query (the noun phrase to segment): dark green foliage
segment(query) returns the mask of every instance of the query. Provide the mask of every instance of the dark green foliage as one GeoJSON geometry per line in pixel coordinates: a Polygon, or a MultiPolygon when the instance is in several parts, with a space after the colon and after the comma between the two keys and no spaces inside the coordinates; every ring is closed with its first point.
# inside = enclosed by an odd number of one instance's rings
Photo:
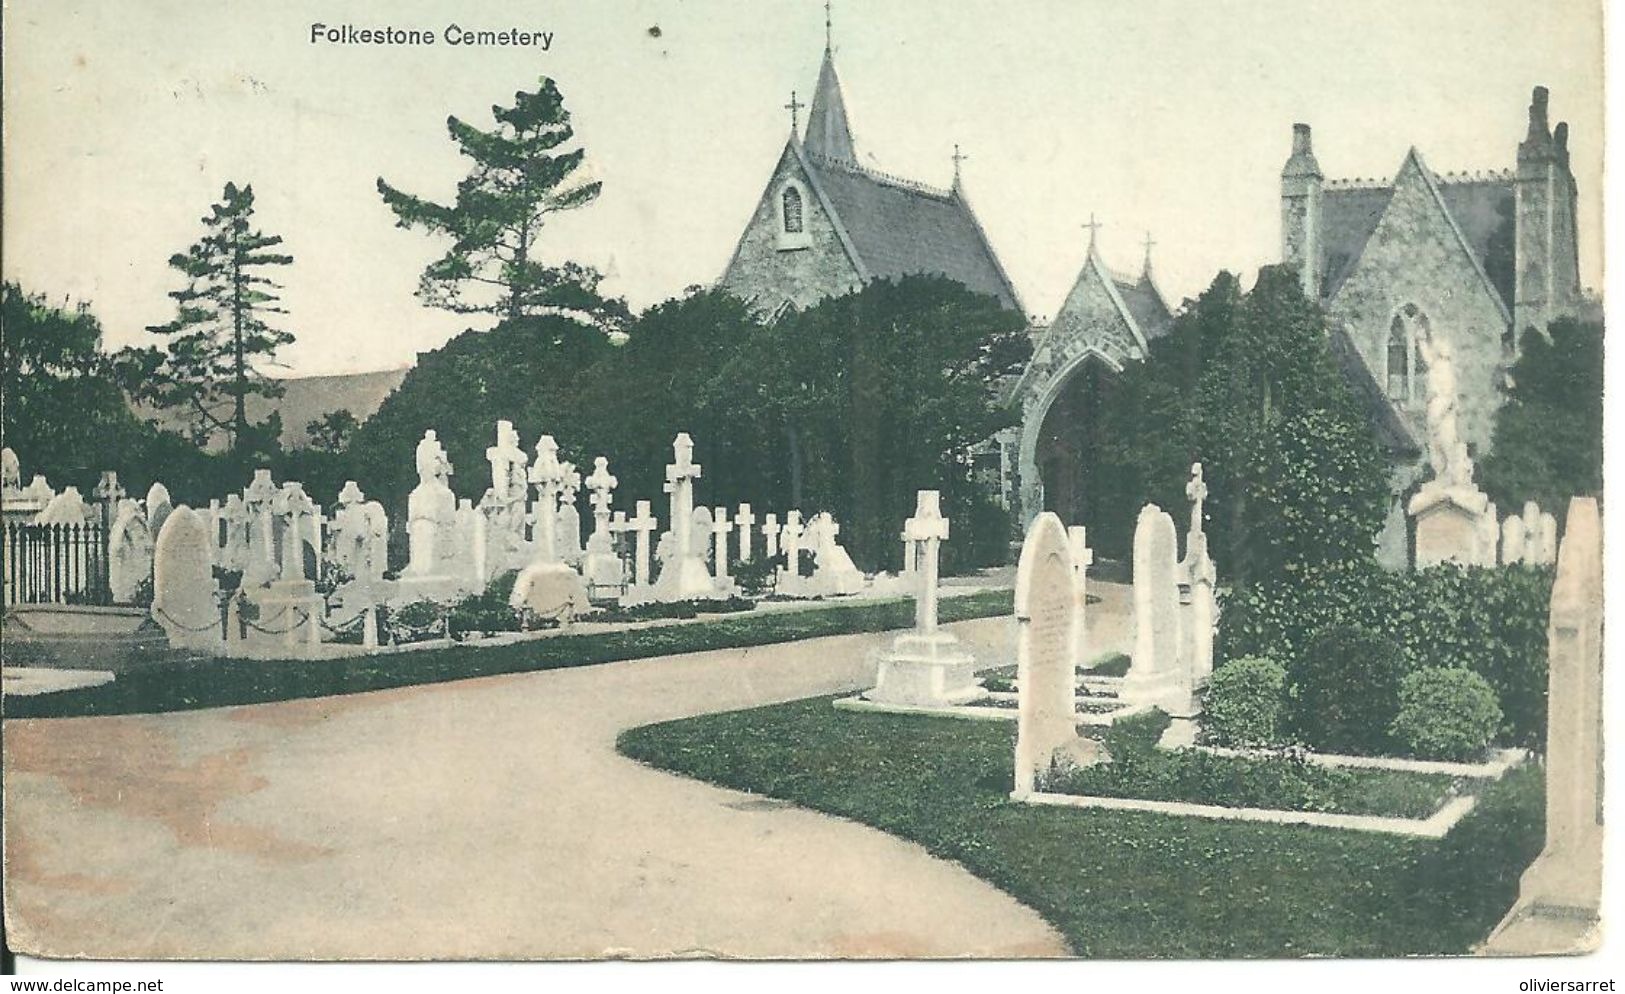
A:
{"type": "Polygon", "coordinates": [[[1522,336],[1520,357],[1512,368],[1506,402],[1497,413],[1491,453],[1483,461],[1479,476],[1484,491],[1503,509],[1514,512],[1527,500],[1533,500],[1562,519],[1572,496],[1602,494],[1603,419],[1603,323],[1561,319],[1550,324],[1549,337],[1531,329],[1522,336]]]}
{"type": "Polygon", "coordinates": [[[578,176],[586,151],[568,147],[575,136],[559,90],[553,80],[542,77],[535,92],[516,92],[513,106],[491,108],[497,127],[484,131],[453,116],[446,119],[449,136],[473,163],[452,204],[441,204],[400,191],[379,178],[377,188],[403,228],[419,228],[452,240],[446,254],[423,270],[418,294],[426,304],[458,312],[501,314],[507,322],[542,315],[562,315],[608,326],[619,325],[628,315],[623,301],[603,299],[598,293],[599,273],[572,262],[553,267],[541,261],[540,235],[552,215],[583,208],[598,197],[602,184],[578,176]]]}
{"type": "Polygon", "coordinates": [[[1380,755],[1392,752],[1389,730],[1398,708],[1398,689],[1408,666],[1401,647],[1388,638],[1360,627],[1341,625],[1327,628],[1311,640],[1305,652],[1288,665],[1286,680],[1295,735],[1318,751],[1341,754],[1380,755]]]}
{"type": "Polygon", "coordinates": [[[438,602],[426,599],[411,602],[391,611],[390,626],[394,641],[404,643],[444,637],[447,608],[438,602]]]}
{"type": "Polygon", "coordinates": [[[1282,739],[1282,713],[1285,700],[1286,672],[1280,664],[1266,658],[1243,658],[1225,664],[1214,671],[1203,699],[1202,730],[1206,742],[1214,745],[1240,747],[1274,745],[1282,739]]]}
{"type": "Polygon", "coordinates": [[[1171,723],[1171,718],[1158,708],[1147,712],[1117,720],[1105,729],[1101,737],[1112,763],[1126,769],[1136,768],[1149,761],[1156,751],[1158,741],[1171,723]]]}
{"type": "Polygon", "coordinates": [[[671,602],[652,602],[626,607],[617,606],[596,611],[589,615],[583,616],[581,620],[598,623],[613,622],[629,622],[660,619],[692,619],[704,614],[725,614],[752,611],[756,606],[753,601],[738,597],[711,599],[694,599],[671,602]]]}
{"type": "MultiPolygon", "coordinates": [[[[755,612],[688,625],[668,625],[590,634],[567,634],[503,645],[464,644],[406,652],[324,660],[321,666],[214,657],[192,658],[178,664],[121,674],[117,681],[96,687],[6,700],[6,717],[60,717],[77,715],[161,712],[365,692],[396,687],[783,642],[845,634],[910,628],[913,623],[913,602],[901,599],[836,605],[797,611],[755,612]]],[[[939,616],[943,622],[1006,615],[1013,610],[1012,591],[995,590],[941,600],[939,616]]],[[[381,641],[392,624],[401,642],[440,638],[441,606],[426,602],[403,606],[404,620],[381,615],[381,641]]]]}
{"type": "Polygon", "coordinates": [[[512,420],[527,446],[544,433],[554,435],[560,446],[560,457],[589,468],[594,451],[581,397],[582,377],[613,350],[603,333],[563,317],[542,317],[503,322],[488,332],[465,331],[439,349],[424,354],[372,417],[354,433],[345,458],[351,473],[368,496],[384,503],[393,520],[404,513],[407,496],[418,483],[413,454],[426,429],[434,429],[455,470],[450,483],[457,495],[479,501],[490,481],[485,449],[493,444],[496,421],[512,420]]]}
{"type": "Polygon", "coordinates": [[[117,381],[113,363],[101,350],[102,327],[87,304],[53,306],[41,295],[26,293],[18,284],[7,281],[0,292],[0,437],[19,456],[25,486],[35,474],[43,475],[58,489],[75,484],[88,497],[102,469],[124,470],[128,454],[151,432],[130,413],[117,381]]]}
{"type": "Polygon", "coordinates": [[[1245,296],[1233,274],[1221,273],[1199,298],[1186,304],[1169,333],[1153,342],[1146,362],[1129,366],[1101,413],[1108,441],[1092,477],[1109,492],[1107,520],[1088,522],[1096,548],[1107,556],[1127,556],[1137,508],[1150,501],[1168,509],[1186,507],[1184,489],[1192,462],[1201,461],[1209,490],[1206,512],[1214,525],[1215,557],[1235,583],[1296,573],[1321,562],[1369,559],[1385,508],[1387,470],[1374,430],[1334,362],[1327,343],[1324,314],[1302,295],[1294,270],[1267,266],[1245,296]]]}
{"type": "Polygon", "coordinates": [[[1447,565],[1416,571],[1386,572],[1370,566],[1330,567],[1309,571],[1297,579],[1261,585],[1225,596],[1217,650],[1221,660],[1263,655],[1290,665],[1303,657],[1315,633],[1337,625],[1356,625],[1389,638],[1403,648],[1407,671],[1427,666],[1462,667],[1482,675],[1495,691],[1505,716],[1498,743],[1537,748],[1544,742],[1546,715],[1546,634],[1552,578],[1550,567],[1465,568],[1447,565]]]}
{"type": "Polygon", "coordinates": [[[281,397],[282,388],[266,376],[263,367],[274,364],[277,351],[294,340],[293,334],[271,327],[266,318],[287,313],[278,304],[278,285],[263,271],[292,264],[292,256],[274,250],[283,239],[254,229],[254,196],[252,187],[226,183],[222,199],[202,221],[206,231],[199,241],[169,259],[169,266],[185,276],[186,286],[169,294],[177,303],[175,319],[147,329],[167,339],[165,351],[126,349],[123,361],[140,369],[128,376],[126,384],[136,396],[166,408],[181,411],[189,418],[193,437],[202,440],[223,432],[233,453],[244,458],[275,446],[275,431],[248,421],[245,404],[248,396],[281,397]]]}
{"type": "Polygon", "coordinates": [[[347,409],[339,409],[325,414],[319,419],[309,422],[306,428],[311,448],[320,452],[337,454],[343,452],[359,424],[353,413],[347,409]]]}
{"type": "Polygon", "coordinates": [[[1494,691],[1483,677],[1466,669],[1427,667],[1408,674],[1402,681],[1399,693],[1399,709],[1392,726],[1392,738],[1409,753],[1423,759],[1469,761],[1480,759],[1499,731],[1503,716],[1494,691]]]}
{"type": "Polygon", "coordinates": [[[1193,750],[1158,751],[1138,755],[1132,763],[1113,762],[1067,772],[1048,783],[1044,789],[1060,793],[1242,807],[1420,819],[1435,813],[1452,785],[1451,777],[1378,770],[1355,770],[1331,768],[1310,763],[1301,755],[1286,753],[1266,758],[1224,757],[1193,750]]]}
{"type": "Polygon", "coordinates": [[[1477,807],[1442,841],[1411,839],[1340,830],[1196,820],[1127,812],[1067,810],[1009,803],[1013,751],[1011,723],[948,721],[910,716],[856,715],[816,699],[645,727],[621,734],[620,749],[637,760],[723,786],[778,798],[897,834],[955,862],[1034,909],[1058,929],[1076,955],[1099,958],[1382,957],[1463,953],[1483,939],[1516,897],[1518,876],[1541,847],[1543,796],[1539,769],[1519,769],[1483,791],[1477,807]]]}
{"type": "MultiPolygon", "coordinates": [[[[1106,653],[1085,667],[1090,675],[1101,676],[1121,677],[1126,675],[1132,664],[1132,660],[1129,655],[1119,652],[1106,653]]],[[[1090,602],[1094,603],[1096,599],[1091,597],[1090,602]]]]}
{"type": "Polygon", "coordinates": [[[761,597],[770,593],[775,585],[777,572],[786,563],[783,554],[770,558],[758,555],[748,562],[735,563],[732,572],[732,576],[742,592],[749,597],[761,597]]]}
{"type": "Polygon", "coordinates": [[[510,606],[509,601],[519,571],[511,570],[492,579],[482,592],[468,595],[453,603],[446,612],[449,634],[454,638],[461,638],[472,632],[499,632],[518,631],[520,627],[519,614],[510,606]]]}

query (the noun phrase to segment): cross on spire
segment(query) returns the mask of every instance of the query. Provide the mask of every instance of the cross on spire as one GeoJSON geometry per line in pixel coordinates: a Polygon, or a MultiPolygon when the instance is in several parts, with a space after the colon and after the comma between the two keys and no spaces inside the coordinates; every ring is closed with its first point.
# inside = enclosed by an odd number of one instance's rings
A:
{"type": "Polygon", "coordinates": [[[1151,261],[1152,249],[1156,244],[1147,230],[1144,242],[1144,258],[1142,274],[1145,277],[1149,277],[1151,270],[1151,261]]]}
{"type": "Polygon", "coordinates": [[[1082,226],[1090,231],[1089,242],[1091,248],[1095,245],[1098,229],[1103,226],[1097,221],[1093,212],[1091,212],[1089,222],[1082,226]]]}
{"type": "Polygon", "coordinates": [[[797,100],[796,92],[792,89],[791,99],[784,107],[791,112],[792,120],[792,133],[799,132],[799,122],[798,113],[799,109],[805,105],[797,100]]]}
{"type": "Polygon", "coordinates": [[[832,50],[832,4],[831,0],[825,0],[826,42],[826,51],[832,50]]]}
{"type": "Polygon", "coordinates": [[[954,185],[956,186],[960,183],[961,163],[969,158],[961,152],[959,143],[955,143],[953,155],[951,157],[953,164],[953,169],[954,185]]]}

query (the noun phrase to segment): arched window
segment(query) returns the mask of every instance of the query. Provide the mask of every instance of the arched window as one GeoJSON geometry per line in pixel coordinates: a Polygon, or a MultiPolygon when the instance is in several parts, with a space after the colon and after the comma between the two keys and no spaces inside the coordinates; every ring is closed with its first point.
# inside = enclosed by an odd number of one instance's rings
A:
{"type": "Polygon", "coordinates": [[[1412,349],[1408,330],[1403,319],[1396,315],[1393,319],[1387,345],[1387,390],[1390,400],[1408,400],[1412,398],[1412,349]]]}
{"type": "Polygon", "coordinates": [[[787,186],[782,193],[782,220],[784,234],[799,234],[803,232],[803,204],[801,192],[795,186],[787,186]]]}

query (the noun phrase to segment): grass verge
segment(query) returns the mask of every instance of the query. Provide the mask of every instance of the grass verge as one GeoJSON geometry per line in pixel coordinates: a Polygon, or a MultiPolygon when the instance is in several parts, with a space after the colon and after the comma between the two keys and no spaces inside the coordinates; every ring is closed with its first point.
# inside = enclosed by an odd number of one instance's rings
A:
{"type": "MultiPolygon", "coordinates": [[[[14,719],[175,711],[347,694],[413,685],[791,641],[828,636],[906,628],[913,623],[913,601],[902,599],[789,611],[752,613],[690,623],[546,638],[505,645],[460,644],[437,649],[316,661],[267,661],[209,657],[126,672],[109,684],[43,695],[5,698],[5,716],[14,719]]],[[[939,618],[948,622],[1008,614],[1012,609],[1011,590],[991,590],[941,600],[939,618]]]]}
{"type": "Polygon", "coordinates": [[[841,712],[821,698],[649,726],[622,733],[620,751],[652,766],[842,816],[918,842],[934,854],[954,861],[1037,910],[1061,932],[1076,955],[1107,958],[1354,956],[1369,957],[1463,953],[1485,936],[1516,896],[1518,877],[1541,847],[1544,792],[1538,768],[1521,768],[1485,790],[1476,809],[1443,840],[1410,839],[1318,828],[1207,821],[1145,813],[1055,809],[1011,804],[1013,726],[911,716],[841,712]]]}

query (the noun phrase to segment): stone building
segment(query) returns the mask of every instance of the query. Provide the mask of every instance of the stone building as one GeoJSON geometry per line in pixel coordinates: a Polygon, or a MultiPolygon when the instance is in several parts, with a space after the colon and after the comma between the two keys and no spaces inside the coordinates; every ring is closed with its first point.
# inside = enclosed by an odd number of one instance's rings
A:
{"type": "Polygon", "coordinates": [[[787,307],[806,308],[827,297],[846,294],[872,279],[919,275],[944,275],[977,292],[994,296],[1005,306],[1020,311],[1020,302],[972,210],[960,182],[956,155],[953,185],[946,191],[861,166],[830,46],[826,47],[803,138],[799,131],[799,102],[791,98],[792,125],[790,134],[719,284],[767,316],[775,315],[787,307]]]}
{"type": "Polygon", "coordinates": [[[1389,516],[1379,542],[1379,557],[1390,566],[1404,565],[1409,545],[1404,503],[1425,476],[1427,349],[1446,347],[1453,363],[1458,427],[1474,461],[1489,453],[1495,414],[1503,400],[1507,367],[1515,360],[1520,333],[1585,309],[1578,274],[1575,179],[1570,169],[1567,124],[1549,127],[1547,89],[1534,89],[1526,137],[1517,147],[1514,171],[1440,175],[1429,168],[1416,148],[1407,151],[1393,180],[1326,180],[1313,152],[1310,126],[1295,124],[1292,150],[1281,177],[1282,256],[1299,269],[1306,294],[1320,301],[1330,317],[1333,352],[1367,404],[1395,463],[1389,516]]]}

